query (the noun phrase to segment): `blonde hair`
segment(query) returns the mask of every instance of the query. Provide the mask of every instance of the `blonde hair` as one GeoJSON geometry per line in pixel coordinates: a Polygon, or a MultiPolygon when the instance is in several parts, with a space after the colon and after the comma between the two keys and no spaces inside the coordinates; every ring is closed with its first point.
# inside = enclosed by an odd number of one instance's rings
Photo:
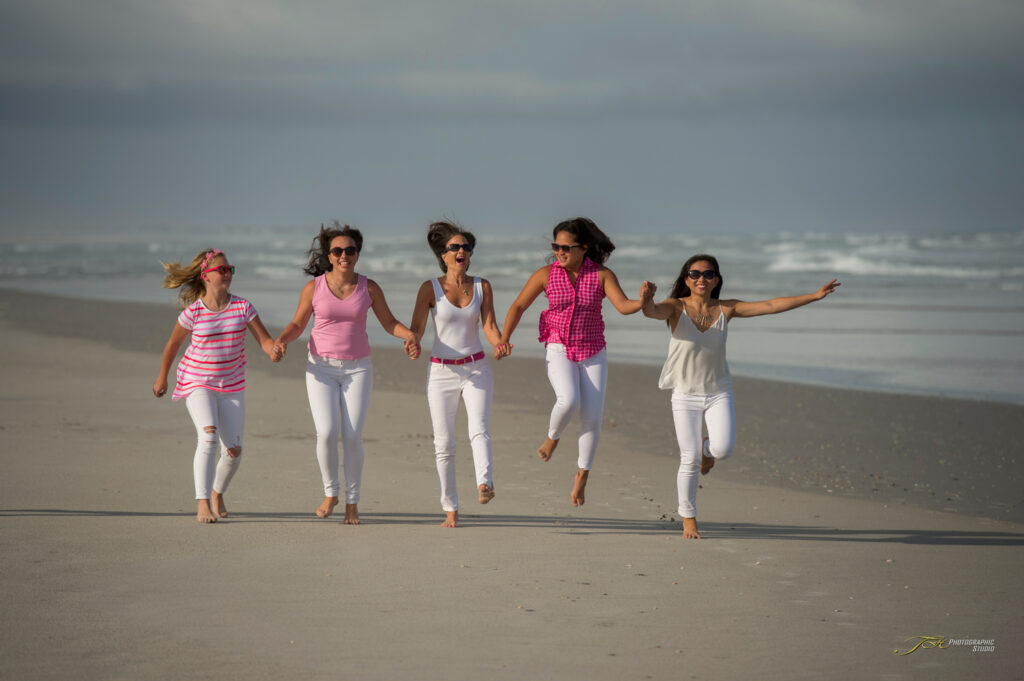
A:
{"type": "Polygon", "coordinates": [[[209,248],[200,250],[188,265],[183,265],[179,262],[172,263],[160,261],[167,273],[162,284],[167,289],[180,289],[178,296],[179,306],[183,309],[201,297],[206,293],[206,287],[202,275],[202,271],[209,260],[215,257],[225,255],[218,249],[209,248]]]}

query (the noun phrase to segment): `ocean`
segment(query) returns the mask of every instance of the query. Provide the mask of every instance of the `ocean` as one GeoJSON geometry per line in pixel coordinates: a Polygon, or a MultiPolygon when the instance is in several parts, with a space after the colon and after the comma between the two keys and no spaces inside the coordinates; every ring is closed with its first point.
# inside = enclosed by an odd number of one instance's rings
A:
{"type": "MultiPolygon", "coordinates": [[[[729,361],[733,374],[846,388],[948,396],[1024,404],[1024,231],[998,233],[862,234],[785,232],[772,234],[728,233],[661,235],[611,233],[617,247],[608,262],[628,295],[637,297],[640,284],[646,278],[659,284],[659,299],[668,293],[684,259],[696,252],[710,253],[719,259],[724,279],[723,298],[754,300],[811,292],[835,276],[843,285],[824,301],[780,315],[735,320],[730,324],[729,361]]],[[[0,235],[0,287],[104,300],[151,302],[168,305],[168,334],[174,322],[175,292],[161,288],[161,260],[188,260],[204,246],[220,247],[238,268],[232,290],[255,304],[272,335],[290,320],[306,276],[300,271],[317,226],[299,228],[145,229],[130,233],[81,232],[52,235],[0,235]]],[[[365,244],[357,270],[379,282],[396,317],[408,323],[419,283],[440,273],[422,233],[397,235],[364,229],[365,244]]],[[[471,272],[491,280],[499,323],[529,274],[547,262],[550,228],[541,227],[499,237],[480,229],[471,272]]],[[[636,315],[625,317],[606,304],[608,351],[611,361],[660,365],[665,356],[669,336],[665,324],[636,315]]],[[[537,317],[545,302],[541,296],[526,315],[513,338],[516,355],[541,356],[542,348],[536,341],[537,317]]],[[[399,344],[371,321],[371,341],[375,344],[399,344]]]]}

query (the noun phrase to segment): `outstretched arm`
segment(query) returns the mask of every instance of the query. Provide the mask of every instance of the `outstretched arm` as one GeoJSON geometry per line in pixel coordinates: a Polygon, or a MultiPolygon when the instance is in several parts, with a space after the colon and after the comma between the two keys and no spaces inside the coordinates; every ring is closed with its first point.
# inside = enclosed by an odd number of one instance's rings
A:
{"type": "Polygon", "coordinates": [[[500,339],[501,344],[508,344],[511,350],[510,339],[523,314],[546,287],[549,267],[542,267],[532,274],[517,297],[508,310],[504,324],[504,329],[500,339]]]}
{"type": "Polygon", "coordinates": [[[311,281],[305,284],[301,292],[297,308],[293,319],[282,331],[274,343],[272,351],[276,362],[286,355],[287,345],[300,336],[305,329],[312,314],[312,304],[315,282],[311,281]]]}
{"type": "Polygon", "coordinates": [[[480,312],[482,329],[488,341],[494,348],[494,355],[496,359],[501,359],[510,353],[509,345],[502,342],[501,330],[497,326],[493,302],[493,291],[489,281],[485,279],[481,281],[483,293],[480,312]]]}
{"type": "Polygon", "coordinates": [[[419,344],[425,331],[426,321],[430,309],[434,304],[434,297],[432,283],[428,280],[422,284],[418,292],[410,325],[410,329],[415,335],[415,343],[411,345],[407,344],[407,354],[414,359],[419,356],[419,344]]]}
{"type": "Polygon", "coordinates": [[[273,361],[277,362],[281,359],[274,351],[275,344],[269,333],[263,324],[258,315],[257,315],[246,325],[258,342],[261,348],[273,361]]]}
{"type": "Polygon", "coordinates": [[[161,366],[157,378],[154,383],[153,390],[154,396],[160,398],[166,393],[168,385],[168,376],[170,368],[183,342],[188,336],[190,332],[178,323],[176,323],[173,329],[163,352],[161,360],[161,366]]]}
{"type": "Polygon", "coordinates": [[[629,299],[623,291],[614,272],[607,268],[602,266],[599,276],[601,282],[606,296],[615,308],[623,315],[633,314],[639,311],[642,307],[642,301],[638,299],[629,299]]]}
{"type": "Polygon", "coordinates": [[[644,315],[649,318],[661,320],[669,320],[678,309],[673,299],[667,299],[660,303],[655,303],[653,298],[658,286],[652,282],[648,281],[644,281],[641,287],[641,294],[640,298],[642,305],[641,309],[644,315]]]}
{"type": "Polygon", "coordinates": [[[729,317],[751,317],[779,313],[791,310],[822,299],[832,293],[841,285],[837,280],[833,279],[813,293],[799,296],[781,297],[755,302],[748,302],[737,300],[726,300],[720,301],[729,317]]]}
{"type": "Polygon", "coordinates": [[[371,308],[384,330],[388,333],[403,340],[406,352],[411,358],[415,359],[413,348],[417,343],[417,337],[415,333],[396,319],[390,310],[382,290],[374,280],[367,280],[368,291],[371,298],[371,308]]]}

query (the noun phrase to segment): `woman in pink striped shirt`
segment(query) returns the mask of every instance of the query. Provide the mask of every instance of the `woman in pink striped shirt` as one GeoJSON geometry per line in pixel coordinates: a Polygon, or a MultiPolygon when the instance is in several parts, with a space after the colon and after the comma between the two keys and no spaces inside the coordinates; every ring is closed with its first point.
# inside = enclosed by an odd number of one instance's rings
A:
{"type": "Polygon", "coordinates": [[[579,407],[581,427],[578,443],[578,468],[570,498],[575,507],[585,503],[585,488],[599,440],[607,376],[607,371],[602,304],[606,296],[621,314],[633,314],[641,309],[641,301],[627,298],[612,271],[603,265],[616,246],[589,218],[578,217],[559,223],[553,230],[554,262],[533,273],[508,311],[501,342],[507,345],[522,315],[543,291],[548,298],[549,307],[541,313],[539,341],[545,344],[547,374],[557,397],[551,415],[547,437],[536,453],[544,462],[550,459],[574,411],[579,407]]]}
{"type": "Polygon", "coordinates": [[[235,269],[219,249],[205,249],[197,254],[190,264],[162,263],[167,273],[163,284],[165,288],[180,289],[179,300],[183,308],[162,355],[161,368],[153,387],[154,395],[159,398],[166,394],[170,367],[185,339],[191,337],[190,343],[178,365],[173,400],[184,399],[197,431],[198,442],[193,462],[197,504],[197,520],[201,523],[213,523],[228,516],[223,496],[240,462],[244,417],[245,359],[244,344],[247,329],[253,333],[263,350],[273,359],[273,341],[249,301],[229,293],[235,269]],[[221,446],[221,457],[217,459],[218,439],[221,446]]]}

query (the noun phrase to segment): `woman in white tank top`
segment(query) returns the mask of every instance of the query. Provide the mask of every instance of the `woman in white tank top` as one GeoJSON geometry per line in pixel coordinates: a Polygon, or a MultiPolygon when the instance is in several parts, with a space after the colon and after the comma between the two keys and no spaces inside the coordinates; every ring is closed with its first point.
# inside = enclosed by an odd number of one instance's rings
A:
{"type": "Polygon", "coordinates": [[[811,294],[752,302],[718,299],[723,284],[719,264],[713,256],[700,254],[690,257],[683,265],[670,296],[660,303],[653,302],[656,285],[645,281],[641,290],[644,316],[667,321],[671,332],[668,354],[659,382],[659,388],[672,391],[672,409],[680,455],[680,465],[676,476],[684,538],[701,538],[696,519],[697,470],[706,475],[718,460],[731,455],[735,445],[736,432],[731,380],[726,359],[726,344],[729,321],[736,317],[751,317],[788,311],[824,298],[841,285],[834,279],[811,294]],[[708,438],[701,439],[701,421],[707,425],[708,438]]]}
{"type": "MultiPolygon", "coordinates": [[[[486,504],[494,497],[489,419],[493,393],[493,376],[479,337],[481,324],[498,360],[509,353],[509,347],[501,342],[501,334],[494,315],[492,291],[488,280],[467,275],[476,238],[472,234],[449,222],[436,222],[428,230],[427,241],[438,260],[444,276],[423,282],[419,290],[410,327],[419,340],[424,333],[428,312],[434,323],[435,336],[428,368],[427,394],[434,434],[435,455],[441,493],[441,505],[446,514],[442,527],[456,527],[458,523],[458,500],[455,475],[455,423],[460,395],[465,402],[477,481],[479,503],[486,504]]],[[[410,352],[410,356],[419,355],[418,343],[410,352]]]]}

